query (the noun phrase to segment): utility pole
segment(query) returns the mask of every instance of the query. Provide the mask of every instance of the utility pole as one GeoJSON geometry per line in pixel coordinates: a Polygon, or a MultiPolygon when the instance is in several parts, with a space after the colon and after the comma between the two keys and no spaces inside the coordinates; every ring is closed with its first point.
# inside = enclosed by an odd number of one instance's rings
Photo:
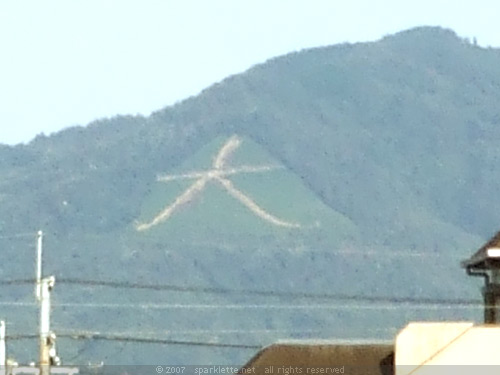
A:
{"type": "Polygon", "coordinates": [[[0,373],[1,375],[5,375],[6,373],[6,352],[5,331],[5,323],[4,321],[0,321],[0,373]]]}
{"type": "Polygon", "coordinates": [[[51,349],[53,345],[53,336],[50,330],[50,313],[51,305],[50,294],[55,282],[54,276],[42,279],[40,285],[40,316],[39,329],[40,351],[39,365],[40,367],[40,375],[50,375],[50,367],[54,353],[51,353],[51,349]]]}
{"type": "MultiPolygon", "coordinates": [[[[51,375],[51,366],[60,366],[61,362],[56,350],[56,336],[51,330],[50,324],[51,304],[51,292],[55,284],[55,276],[43,277],[42,266],[42,245],[43,235],[42,231],[38,231],[37,236],[37,254],[35,295],[39,305],[39,369],[33,368],[34,364],[27,367],[16,368],[17,373],[23,373],[43,375],[51,375]]],[[[18,366],[17,362],[7,361],[6,356],[6,345],[5,322],[0,320],[0,375],[12,374],[16,372],[11,368],[18,366]]],[[[73,375],[78,374],[79,368],[59,367],[56,369],[52,369],[55,373],[65,375],[73,375]]]]}
{"type": "Polygon", "coordinates": [[[37,254],[36,277],[36,288],[35,293],[40,306],[39,327],[39,357],[40,375],[50,375],[50,366],[53,364],[59,365],[60,361],[55,350],[55,334],[50,329],[51,296],[51,292],[55,283],[55,277],[51,276],[46,278],[43,277],[42,266],[42,251],[43,233],[40,229],[37,234],[37,254]]]}

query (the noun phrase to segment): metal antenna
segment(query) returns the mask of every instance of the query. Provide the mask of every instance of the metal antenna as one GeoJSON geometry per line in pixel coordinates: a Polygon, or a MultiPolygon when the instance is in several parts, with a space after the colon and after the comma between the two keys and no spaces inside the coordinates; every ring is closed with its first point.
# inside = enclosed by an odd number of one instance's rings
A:
{"type": "Polygon", "coordinates": [[[38,301],[42,300],[41,299],[41,290],[42,268],[42,249],[43,233],[40,229],[37,234],[37,248],[36,281],[36,288],[35,293],[38,301]]]}

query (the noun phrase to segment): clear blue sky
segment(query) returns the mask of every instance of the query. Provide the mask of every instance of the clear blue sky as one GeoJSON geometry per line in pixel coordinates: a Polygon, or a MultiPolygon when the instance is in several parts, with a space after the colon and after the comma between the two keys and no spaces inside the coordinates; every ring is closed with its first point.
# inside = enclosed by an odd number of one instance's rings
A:
{"type": "Polygon", "coordinates": [[[213,83],[275,56],[306,48],[339,43],[376,40],[387,34],[422,25],[436,25],[451,28],[464,37],[476,37],[481,46],[500,46],[500,2],[491,0],[462,1],[434,0],[407,1],[401,0],[196,0],[31,0],[0,0],[0,143],[14,144],[28,141],[41,132],[47,134],[72,125],[85,125],[95,119],[121,114],[146,114],[196,94],[213,83]]]}

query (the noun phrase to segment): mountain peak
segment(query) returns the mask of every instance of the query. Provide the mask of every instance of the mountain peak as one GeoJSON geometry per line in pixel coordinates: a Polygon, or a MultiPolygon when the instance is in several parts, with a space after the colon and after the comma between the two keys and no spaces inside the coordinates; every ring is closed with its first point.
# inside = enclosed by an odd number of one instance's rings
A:
{"type": "Polygon", "coordinates": [[[450,29],[437,26],[420,26],[409,29],[390,35],[384,37],[383,40],[421,39],[430,40],[442,39],[443,40],[450,41],[454,40],[459,41],[463,40],[456,34],[456,32],[450,29]]]}

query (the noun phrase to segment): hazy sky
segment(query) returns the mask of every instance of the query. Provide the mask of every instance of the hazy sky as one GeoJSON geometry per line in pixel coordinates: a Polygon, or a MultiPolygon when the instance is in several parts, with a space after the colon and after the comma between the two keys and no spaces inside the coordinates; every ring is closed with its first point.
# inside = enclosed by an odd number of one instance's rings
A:
{"type": "Polygon", "coordinates": [[[197,93],[211,84],[274,56],[310,47],[378,39],[385,35],[420,25],[438,25],[451,28],[464,37],[476,37],[481,46],[500,46],[500,2],[492,0],[463,1],[459,0],[423,0],[415,1],[393,0],[184,0],[32,0],[0,0],[0,143],[27,142],[40,132],[48,134],[70,125],[84,125],[95,119],[120,114],[146,114],[197,93]]]}

